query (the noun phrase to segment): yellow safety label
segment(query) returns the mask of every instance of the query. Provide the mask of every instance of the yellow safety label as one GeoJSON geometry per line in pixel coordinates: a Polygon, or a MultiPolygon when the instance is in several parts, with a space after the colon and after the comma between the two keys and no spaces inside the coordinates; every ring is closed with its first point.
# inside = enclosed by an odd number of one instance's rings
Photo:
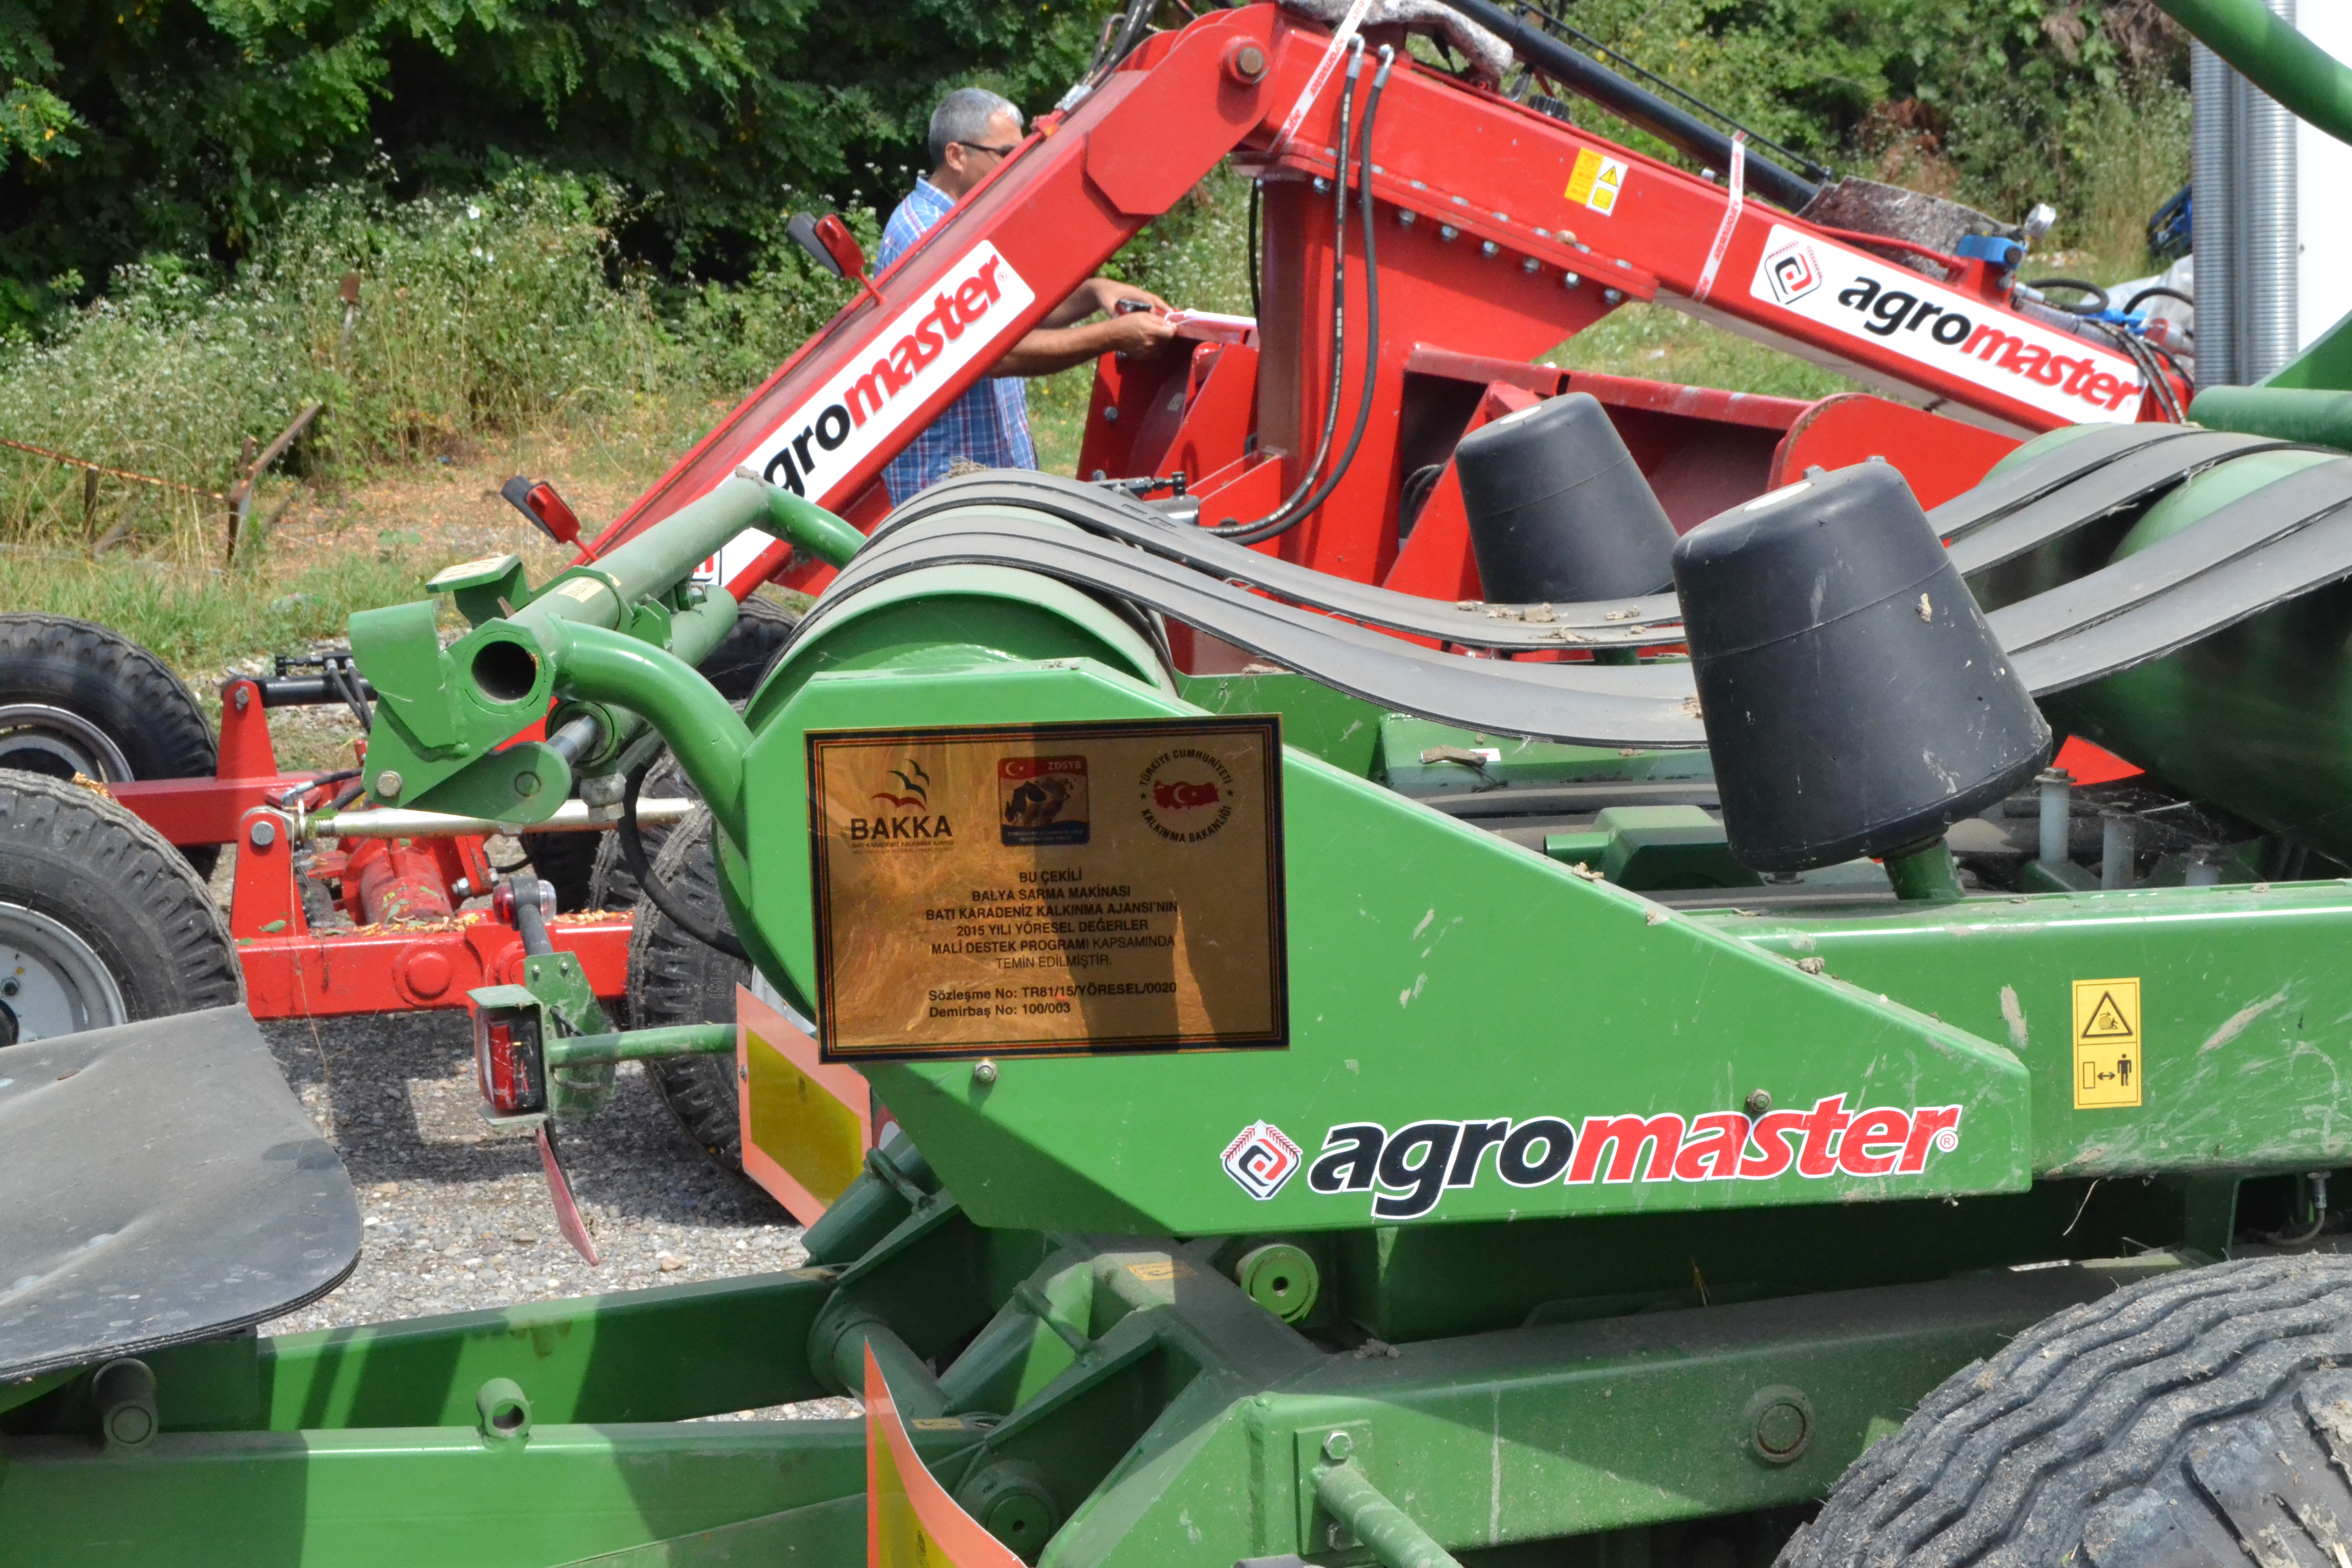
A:
{"type": "Polygon", "coordinates": [[[1166,1259],[1127,1265],[1127,1269],[1137,1279],[1146,1281],[1159,1281],[1192,1277],[1194,1270],[1181,1259],[1166,1259]]]}
{"type": "Polygon", "coordinates": [[[1589,148],[1580,151],[1564,194],[1569,201],[1580,203],[1605,216],[1612,213],[1627,174],[1627,166],[1622,161],[1604,156],[1589,148]]]}
{"type": "Polygon", "coordinates": [[[2137,977],[2074,981],[2073,985],[2074,1105],[2076,1109],[2129,1108],[2141,1106],[2143,1093],[2140,981],[2137,977]]]}

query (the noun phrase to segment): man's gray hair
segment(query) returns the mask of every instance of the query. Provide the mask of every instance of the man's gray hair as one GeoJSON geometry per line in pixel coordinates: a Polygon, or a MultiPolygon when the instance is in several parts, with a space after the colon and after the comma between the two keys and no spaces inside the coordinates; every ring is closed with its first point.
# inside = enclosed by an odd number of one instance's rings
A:
{"type": "Polygon", "coordinates": [[[950,142],[986,143],[991,123],[999,113],[1010,113],[1017,126],[1022,121],[1018,108],[1002,95],[982,89],[968,87],[950,91],[935,109],[929,124],[929,149],[933,167],[944,166],[946,151],[950,142]]]}

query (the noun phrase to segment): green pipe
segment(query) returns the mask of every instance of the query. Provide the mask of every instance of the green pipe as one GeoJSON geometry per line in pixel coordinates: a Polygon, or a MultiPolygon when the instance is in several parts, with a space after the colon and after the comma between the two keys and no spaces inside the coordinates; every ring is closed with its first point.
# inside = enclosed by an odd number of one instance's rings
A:
{"type": "Polygon", "coordinates": [[[555,622],[547,630],[553,640],[558,689],[563,695],[614,704],[642,715],[658,731],[730,838],[739,845],[745,841],[741,795],[743,758],[751,736],[730,705],[690,666],[673,654],[622,633],[577,623],[555,622]]]}
{"type": "Polygon", "coordinates": [[[2253,387],[2215,386],[2199,393],[2191,406],[2192,418],[2209,427],[2352,450],[2352,392],[2253,387]]]}
{"type": "Polygon", "coordinates": [[[1923,846],[1887,854],[1882,863],[1898,900],[1937,902],[1957,900],[1965,895],[1947,841],[1940,836],[1923,846]]]}
{"type": "Polygon", "coordinates": [[[736,1026],[730,1023],[658,1027],[547,1039],[542,1048],[547,1068],[587,1066],[700,1054],[730,1054],[736,1049],[736,1026]]]}
{"type": "Polygon", "coordinates": [[[761,526],[803,549],[836,569],[846,564],[866,542],[866,537],[851,525],[782,487],[767,486],[767,521],[761,526]]]}
{"type": "Polygon", "coordinates": [[[2352,143],[2352,72],[2255,0],[2156,0],[2158,6],[2279,104],[2338,140],[2352,143]]]}
{"type": "MultiPolygon", "coordinates": [[[[1385,1496],[1355,1466],[1343,1462],[1318,1468],[1314,1482],[1318,1501],[1351,1531],[1385,1568],[1461,1568],[1460,1563],[1385,1496]]],[[[1333,1442],[1347,1436],[1344,1432],[1333,1434],[1333,1442]]]]}

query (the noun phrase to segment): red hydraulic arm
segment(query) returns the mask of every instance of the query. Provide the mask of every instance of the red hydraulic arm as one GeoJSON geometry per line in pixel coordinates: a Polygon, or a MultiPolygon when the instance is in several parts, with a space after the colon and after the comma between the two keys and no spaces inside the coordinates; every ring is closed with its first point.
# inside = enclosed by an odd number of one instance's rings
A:
{"type": "MultiPolygon", "coordinates": [[[[1379,110],[1372,158],[1381,321],[1370,426],[1358,456],[1323,506],[1270,548],[1324,570],[1376,582],[1391,572],[1411,526],[1398,502],[1408,477],[1444,459],[1486,389],[1426,367],[1458,361],[1528,363],[1630,300],[1658,300],[2011,437],[2070,423],[2156,417],[2140,367],[2120,352],[2009,308],[2008,276],[1981,262],[1928,257],[1924,271],[1888,258],[1920,247],[1821,229],[1746,194],[1737,170],[1720,183],[1683,172],[1404,58],[1402,34],[1378,30],[1400,56],[1379,110]]],[[[1147,222],[1188,193],[1228,153],[1264,185],[1261,348],[1207,342],[1159,366],[1104,364],[1079,470],[1124,477],[1171,472],[1182,453],[1206,522],[1260,517],[1306,473],[1330,393],[1331,195],[1314,186],[1337,172],[1340,81],[1327,79],[1287,142],[1275,144],[1336,42],[1328,31],[1263,5],[1209,14],[1179,31],[1155,35],[1067,115],[1042,117],[1034,134],[918,246],[847,307],[614,525],[600,548],[651,525],[744,464],[861,522],[887,510],[877,479],[888,459],[1147,222]]],[[[1352,218],[1339,429],[1349,429],[1362,386],[1363,258],[1352,218]]],[[[721,563],[738,593],[769,575],[814,587],[823,573],[749,535],[721,563]]]]}

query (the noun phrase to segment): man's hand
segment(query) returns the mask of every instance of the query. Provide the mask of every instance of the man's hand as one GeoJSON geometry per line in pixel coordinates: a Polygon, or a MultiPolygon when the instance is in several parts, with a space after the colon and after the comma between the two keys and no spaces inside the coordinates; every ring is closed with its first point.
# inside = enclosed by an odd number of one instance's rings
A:
{"type": "Polygon", "coordinates": [[[1164,300],[1142,289],[1100,277],[1087,279],[1074,295],[1083,294],[1089,297],[1090,307],[1087,313],[1113,312],[1120,303],[1130,301],[1147,307],[1155,313],[1163,314],[1171,308],[1164,300]]]}
{"type": "Polygon", "coordinates": [[[1159,355],[1176,334],[1165,318],[1166,303],[1148,291],[1100,278],[1080,285],[1046,320],[1045,324],[1031,331],[999,361],[992,374],[1001,376],[1036,376],[1049,374],[1092,360],[1106,353],[1117,353],[1132,359],[1149,360],[1159,355]],[[1109,311],[1108,319],[1086,321],[1099,311],[1109,311]]]}
{"type": "Polygon", "coordinates": [[[1103,349],[1139,359],[1155,358],[1176,333],[1164,316],[1146,309],[1118,314],[1099,325],[1104,336],[1103,349]]]}
{"type": "Polygon", "coordinates": [[[1041,325],[1048,329],[1067,328],[1096,315],[1117,312],[1121,303],[1147,308],[1156,313],[1163,313],[1170,308],[1165,301],[1146,290],[1103,278],[1093,278],[1079,285],[1046,316],[1041,325]]]}

